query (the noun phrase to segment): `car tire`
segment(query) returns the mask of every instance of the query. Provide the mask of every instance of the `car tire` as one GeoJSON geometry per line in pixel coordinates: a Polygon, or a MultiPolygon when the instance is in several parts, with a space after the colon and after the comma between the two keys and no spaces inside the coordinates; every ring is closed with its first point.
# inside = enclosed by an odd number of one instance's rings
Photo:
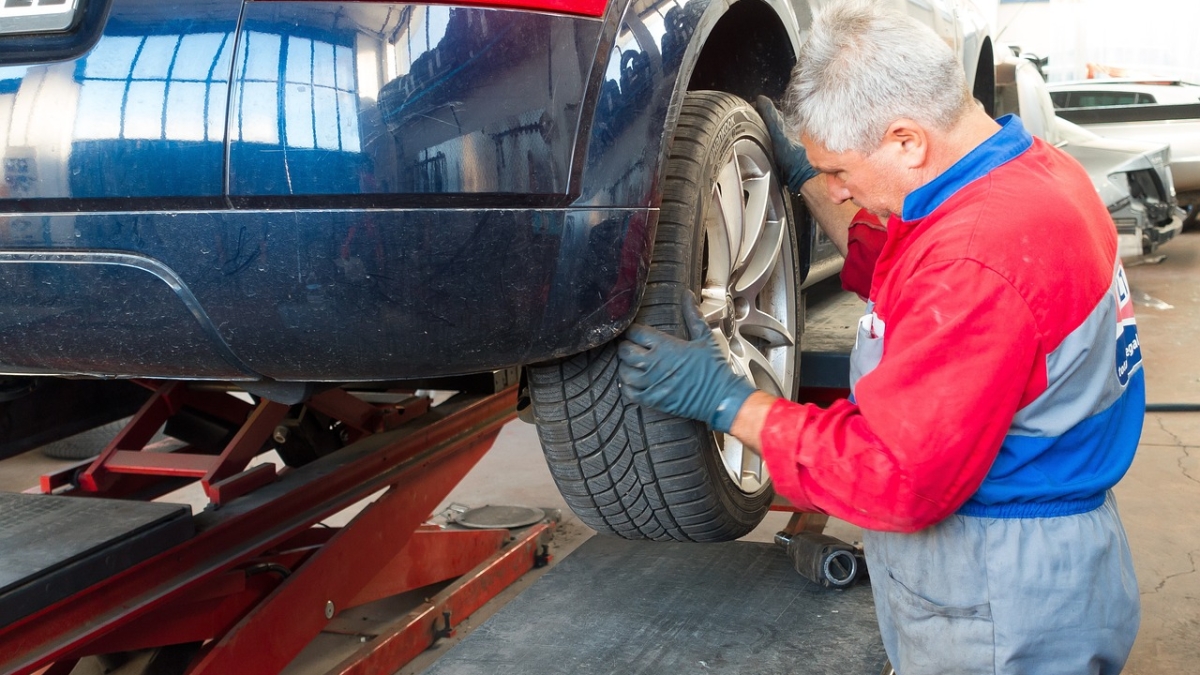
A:
{"type": "MultiPolygon", "coordinates": [[[[680,303],[688,289],[695,292],[706,318],[737,372],[751,375],[757,387],[794,399],[799,381],[799,344],[804,319],[798,241],[790,200],[775,171],[767,131],[750,103],[722,92],[700,91],[687,93],[671,145],[648,280],[636,320],[680,337],[685,335],[680,303]]],[[[528,380],[535,422],[550,471],[564,499],[585,524],[600,532],[635,539],[711,542],[733,540],[751,531],[767,513],[774,495],[764,462],[730,436],[714,433],[703,424],[640,407],[621,398],[615,341],[574,357],[528,368],[528,380]]]]}

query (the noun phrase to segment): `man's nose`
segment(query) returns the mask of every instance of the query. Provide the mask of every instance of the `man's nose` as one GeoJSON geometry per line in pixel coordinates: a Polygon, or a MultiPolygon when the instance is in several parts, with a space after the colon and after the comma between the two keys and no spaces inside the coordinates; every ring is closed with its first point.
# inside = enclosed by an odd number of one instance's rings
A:
{"type": "Polygon", "coordinates": [[[828,192],[832,200],[837,204],[841,204],[851,199],[851,193],[846,187],[843,181],[839,180],[834,174],[825,174],[827,182],[828,192]]]}

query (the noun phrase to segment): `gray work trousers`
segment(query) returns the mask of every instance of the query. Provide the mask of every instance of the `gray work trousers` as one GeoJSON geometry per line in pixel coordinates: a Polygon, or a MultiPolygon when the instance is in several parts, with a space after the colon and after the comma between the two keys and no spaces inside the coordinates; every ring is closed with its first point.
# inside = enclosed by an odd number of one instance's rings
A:
{"type": "Polygon", "coordinates": [[[1050,518],[998,519],[954,515],[939,524],[913,534],[864,532],[864,543],[879,623],[886,651],[898,675],[966,675],[985,674],[1071,675],[1120,673],[1132,646],[1140,620],[1139,595],[1126,536],[1111,491],[1102,506],[1085,514],[1050,518]]]}

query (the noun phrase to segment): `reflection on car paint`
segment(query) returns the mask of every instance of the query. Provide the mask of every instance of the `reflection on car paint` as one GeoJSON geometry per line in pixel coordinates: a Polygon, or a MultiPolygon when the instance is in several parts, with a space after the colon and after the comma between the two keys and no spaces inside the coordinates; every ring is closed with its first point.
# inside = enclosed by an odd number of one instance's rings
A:
{"type": "Polygon", "coordinates": [[[579,46],[594,43],[600,24],[590,19],[472,8],[389,4],[281,3],[248,4],[235,75],[231,124],[230,193],[237,196],[347,194],[565,194],[569,183],[571,155],[587,61],[579,46]]]}
{"type": "Polygon", "coordinates": [[[657,151],[662,145],[662,125],[655,122],[665,118],[687,44],[709,3],[698,0],[688,2],[642,0],[633,4],[626,13],[609,54],[590,139],[577,205],[624,204],[652,205],[654,198],[653,186],[658,177],[647,169],[658,165],[657,151]]]}
{"type": "Polygon", "coordinates": [[[175,11],[181,21],[161,22],[161,10],[140,2],[114,3],[103,36],[90,51],[75,59],[41,65],[0,68],[0,144],[4,148],[6,197],[15,198],[64,198],[217,197],[223,192],[222,171],[227,88],[233,33],[240,5],[236,0],[215,0],[183,6],[175,11]]]}

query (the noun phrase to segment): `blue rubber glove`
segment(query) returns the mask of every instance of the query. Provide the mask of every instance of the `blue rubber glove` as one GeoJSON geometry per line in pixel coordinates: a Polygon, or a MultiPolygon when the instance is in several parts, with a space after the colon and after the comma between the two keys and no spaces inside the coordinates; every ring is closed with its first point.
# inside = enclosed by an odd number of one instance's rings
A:
{"type": "Polygon", "coordinates": [[[768,131],[774,150],[775,162],[783,174],[790,192],[794,194],[799,193],[801,186],[809,180],[820,174],[809,163],[804,146],[787,136],[783,119],[771,100],[763,96],[757,96],[756,108],[763,120],[768,131]]]}
{"type": "Polygon", "coordinates": [[[756,389],[750,382],[734,373],[699,310],[694,295],[687,293],[683,303],[683,313],[691,340],[679,339],[651,327],[635,324],[626,331],[626,338],[618,347],[619,375],[624,395],[633,402],[680,417],[704,421],[714,430],[729,433],[735,417],[745,401],[756,389]]]}

